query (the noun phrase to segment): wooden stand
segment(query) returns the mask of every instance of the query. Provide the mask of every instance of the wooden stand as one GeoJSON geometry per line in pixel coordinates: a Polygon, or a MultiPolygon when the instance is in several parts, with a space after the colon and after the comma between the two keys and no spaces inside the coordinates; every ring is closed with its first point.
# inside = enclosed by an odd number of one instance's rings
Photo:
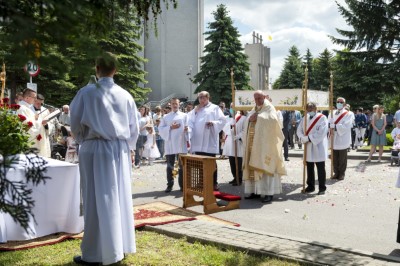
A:
{"type": "Polygon", "coordinates": [[[239,200],[228,201],[227,206],[218,206],[213,189],[214,186],[213,181],[213,174],[216,168],[216,159],[217,158],[197,155],[180,155],[180,160],[182,160],[183,174],[183,207],[185,208],[200,205],[204,205],[204,213],[207,214],[239,208],[239,200]],[[194,196],[202,197],[204,199],[196,202],[194,196]]]}

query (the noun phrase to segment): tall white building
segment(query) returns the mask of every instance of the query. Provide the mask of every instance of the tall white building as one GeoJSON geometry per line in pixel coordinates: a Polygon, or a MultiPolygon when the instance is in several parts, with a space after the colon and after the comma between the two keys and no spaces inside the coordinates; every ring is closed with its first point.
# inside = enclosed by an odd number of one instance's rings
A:
{"type": "Polygon", "coordinates": [[[141,44],[145,47],[142,56],[149,60],[144,65],[144,70],[148,73],[145,79],[149,82],[144,86],[149,87],[153,90],[148,96],[148,101],[159,101],[173,94],[191,99],[195,99],[194,92],[197,86],[191,83],[190,79],[200,71],[200,58],[202,55],[204,39],[203,37],[204,27],[204,0],[192,0],[188,1],[179,1],[176,10],[170,5],[168,10],[164,5],[161,15],[157,18],[158,36],[155,36],[153,30],[149,30],[148,37],[142,37],[141,44]]]}
{"type": "Polygon", "coordinates": [[[250,74],[249,72],[250,80],[250,85],[256,90],[265,90],[269,89],[269,79],[270,57],[270,48],[263,45],[262,41],[262,36],[254,33],[253,31],[253,44],[247,44],[246,42],[245,49],[245,54],[248,55],[248,61],[250,64],[250,74]]]}

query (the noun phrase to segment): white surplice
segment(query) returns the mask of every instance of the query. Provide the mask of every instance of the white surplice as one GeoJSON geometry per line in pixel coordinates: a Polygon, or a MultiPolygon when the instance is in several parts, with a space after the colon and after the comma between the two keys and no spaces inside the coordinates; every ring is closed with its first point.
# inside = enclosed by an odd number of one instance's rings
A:
{"type": "MultiPolygon", "coordinates": [[[[55,127],[53,122],[48,121],[47,125],[48,129],[47,129],[42,124],[40,132],[42,138],[38,143],[39,151],[39,155],[49,158],[51,157],[51,150],[50,137],[53,133],[54,135],[55,127]]],[[[39,116],[42,120],[49,114],[50,114],[50,111],[46,108],[42,106],[40,111],[36,111],[40,113],[39,116]]]]}
{"type": "Polygon", "coordinates": [[[131,185],[131,161],[130,150],[134,149],[138,136],[139,130],[137,108],[132,96],[125,90],[115,84],[112,78],[100,78],[97,84],[89,84],[79,91],[72,102],[70,110],[71,116],[71,129],[77,141],[80,145],[79,157],[84,209],[84,235],[81,246],[83,260],[90,262],[100,262],[104,265],[114,263],[123,259],[125,253],[136,253],[131,185]]]}
{"type": "Polygon", "coordinates": [[[187,141],[189,141],[188,137],[188,133],[184,133],[184,129],[188,124],[188,115],[180,111],[175,112],[171,112],[166,115],[162,117],[160,123],[158,127],[160,136],[164,141],[165,155],[177,154],[186,153],[188,152],[187,145],[187,141]],[[181,126],[175,129],[171,129],[170,126],[175,122],[181,126]]]}
{"type": "Polygon", "coordinates": [[[219,154],[219,133],[224,127],[226,122],[226,118],[223,113],[221,109],[216,105],[209,102],[207,105],[201,108],[197,112],[194,110],[189,116],[189,121],[188,125],[190,134],[191,150],[192,153],[199,152],[203,152],[215,154],[219,154]],[[212,122],[213,126],[207,126],[205,123],[212,122]]]}
{"type": "Polygon", "coordinates": [[[304,134],[309,130],[308,137],[311,141],[307,142],[306,147],[307,145],[307,151],[306,156],[307,154],[306,162],[322,162],[327,160],[328,156],[328,142],[327,144],[328,121],[325,115],[321,114],[316,114],[311,120],[309,115],[306,116],[302,118],[297,129],[297,135],[300,139],[307,134],[304,134]],[[307,128],[308,129],[304,130],[304,119],[307,119],[307,128]],[[310,128],[319,116],[321,116],[310,130],[310,128]]]}
{"type": "Polygon", "coordinates": [[[31,105],[23,100],[19,102],[20,107],[17,111],[16,114],[23,115],[27,119],[23,122],[26,123],[32,122],[32,126],[30,128],[28,132],[30,134],[30,138],[29,140],[34,143],[31,147],[38,149],[40,155],[40,141],[37,140],[39,134],[43,136],[44,129],[42,125],[42,120],[40,116],[39,116],[38,120],[35,120],[35,112],[32,105],[31,105]]]}
{"type": "Polygon", "coordinates": [[[237,122],[232,118],[230,120],[225,126],[224,129],[226,136],[225,142],[222,155],[227,156],[235,156],[235,142],[236,142],[236,155],[238,157],[243,157],[243,143],[241,139],[242,139],[244,131],[244,123],[246,119],[246,116],[242,115],[240,115],[240,117],[237,122]],[[233,139],[233,138],[235,131],[231,126],[235,125],[236,124],[236,135],[238,139],[236,141],[233,139]]]}
{"type": "MultiPolygon", "coordinates": [[[[343,150],[349,148],[351,144],[351,131],[353,124],[353,119],[350,113],[343,108],[339,111],[334,111],[333,117],[333,121],[330,113],[329,117],[330,121],[336,122],[341,115],[345,112],[347,113],[336,123],[333,135],[334,135],[333,143],[333,149],[336,150],[343,150]]],[[[330,139],[328,144],[330,145],[330,139]]]]}

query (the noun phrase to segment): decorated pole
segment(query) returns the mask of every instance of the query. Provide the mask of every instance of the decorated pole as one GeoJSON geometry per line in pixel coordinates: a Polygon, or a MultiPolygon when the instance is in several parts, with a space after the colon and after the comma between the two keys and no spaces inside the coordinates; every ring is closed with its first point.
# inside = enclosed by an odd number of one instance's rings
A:
{"type": "Polygon", "coordinates": [[[5,63],[3,63],[2,70],[2,72],[0,74],[0,80],[2,83],[1,90],[0,103],[2,103],[4,98],[5,85],[6,81],[6,76],[5,63]]]}
{"type": "MultiPolygon", "coordinates": [[[[308,79],[308,69],[306,65],[305,71],[305,75],[303,91],[303,106],[304,114],[303,118],[304,124],[303,131],[306,132],[307,128],[307,109],[306,111],[307,103],[307,99],[308,79]]],[[[309,143],[304,143],[303,163],[303,186],[302,193],[305,193],[306,173],[306,168],[307,164],[306,160],[307,156],[307,144],[309,143]]]]}
{"type": "MultiPolygon", "coordinates": [[[[235,174],[236,184],[239,185],[239,170],[237,154],[237,140],[233,138],[236,137],[236,121],[235,114],[236,113],[232,114],[234,122],[234,128],[233,126],[234,132],[234,136],[232,136],[232,137],[234,141],[235,160],[235,170],[236,176],[235,174]]],[[[231,73],[230,71],[231,77],[231,81],[232,99],[233,104],[234,102],[234,80],[233,76],[234,76],[233,68],[231,68],[231,73]]],[[[233,105],[234,107],[234,104],[233,105]]]]}
{"type": "MultiPolygon", "coordinates": [[[[330,81],[329,100],[329,106],[331,118],[333,118],[333,73],[331,70],[330,75],[330,81]]],[[[330,130],[330,138],[331,162],[331,173],[330,177],[334,176],[333,175],[333,165],[334,161],[333,154],[334,135],[334,131],[331,127],[330,130]]]]}

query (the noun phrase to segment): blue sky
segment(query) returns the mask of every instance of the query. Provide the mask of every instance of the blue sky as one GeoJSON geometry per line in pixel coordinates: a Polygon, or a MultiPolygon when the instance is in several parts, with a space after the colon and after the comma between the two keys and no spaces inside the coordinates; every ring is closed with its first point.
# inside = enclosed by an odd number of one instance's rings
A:
{"type": "MultiPolygon", "coordinates": [[[[263,35],[263,43],[271,48],[271,61],[270,76],[273,82],[279,75],[290,47],[296,45],[302,55],[304,55],[308,47],[314,57],[318,57],[321,52],[326,48],[332,51],[335,49],[341,49],[343,48],[333,44],[327,35],[340,36],[336,31],[336,28],[343,29],[350,29],[341,15],[339,14],[337,6],[334,0],[204,0],[204,9],[205,31],[207,31],[208,22],[213,21],[212,12],[217,9],[217,5],[222,4],[226,5],[235,27],[237,27],[241,36],[240,40],[243,44],[252,42],[252,31],[263,35]],[[267,40],[269,35],[272,35],[272,41],[267,40]]],[[[344,0],[337,0],[338,3],[344,4],[344,0]]]]}

